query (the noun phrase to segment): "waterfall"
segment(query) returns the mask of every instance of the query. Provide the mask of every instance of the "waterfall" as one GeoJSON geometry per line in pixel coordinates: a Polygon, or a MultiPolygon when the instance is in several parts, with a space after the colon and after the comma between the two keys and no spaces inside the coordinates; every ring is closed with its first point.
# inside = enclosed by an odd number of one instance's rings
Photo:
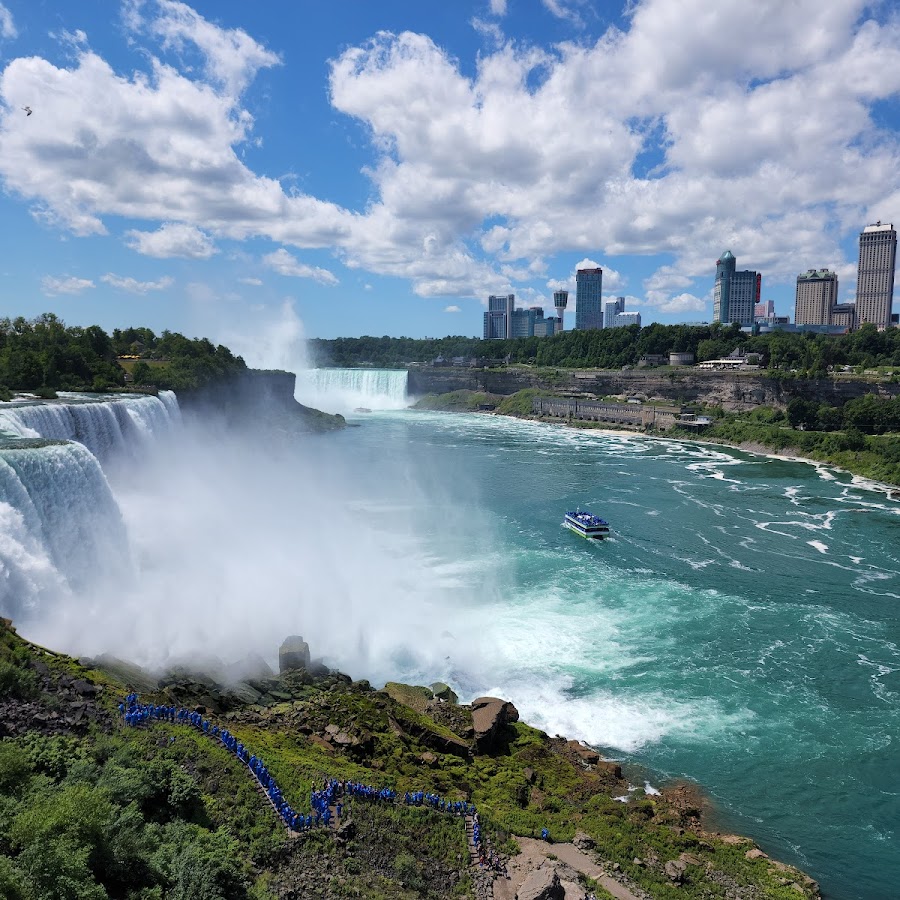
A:
{"type": "Polygon", "coordinates": [[[410,404],[407,395],[407,384],[408,374],[405,370],[321,368],[302,371],[297,374],[296,399],[301,403],[332,413],[349,413],[358,408],[373,410],[392,410],[404,408],[410,404]]]}
{"type": "Polygon", "coordinates": [[[59,400],[16,402],[0,407],[0,431],[19,437],[78,441],[103,463],[115,455],[131,455],[142,442],[164,432],[181,418],[174,392],[162,391],[158,397],[143,395],[124,395],[113,398],[95,399],[61,391],[59,400]]]}
{"type": "Polygon", "coordinates": [[[0,614],[20,619],[39,607],[43,615],[57,603],[87,589],[123,589],[132,573],[129,543],[123,519],[101,464],[133,460],[142,447],[170,431],[181,419],[175,394],[161,391],[159,397],[136,395],[97,398],[63,392],[55,401],[16,401],[0,406],[0,614]]]}

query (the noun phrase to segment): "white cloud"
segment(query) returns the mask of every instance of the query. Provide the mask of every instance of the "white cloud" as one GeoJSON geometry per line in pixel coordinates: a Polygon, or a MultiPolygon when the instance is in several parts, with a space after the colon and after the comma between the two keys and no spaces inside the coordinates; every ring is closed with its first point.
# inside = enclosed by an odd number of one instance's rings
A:
{"type": "Polygon", "coordinates": [[[7,39],[15,39],[18,35],[18,31],[15,25],[11,12],[4,4],[0,3],[0,37],[7,39]]]}
{"type": "Polygon", "coordinates": [[[448,305],[444,310],[444,312],[449,313],[457,313],[461,312],[461,308],[456,305],[448,305]]]}
{"type": "Polygon", "coordinates": [[[668,313],[705,312],[709,306],[706,301],[689,293],[683,293],[668,299],[657,305],[659,312],[668,313]]]}
{"type": "Polygon", "coordinates": [[[283,276],[309,278],[326,285],[335,285],[339,283],[337,277],[327,269],[310,266],[300,262],[287,251],[282,248],[263,257],[262,261],[265,265],[283,276]]]}
{"type": "Polygon", "coordinates": [[[243,277],[238,279],[240,283],[250,286],[260,286],[264,283],[261,279],[254,277],[243,277]]]}
{"type": "Polygon", "coordinates": [[[165,276],[157,281],[139,281],[131,277],[118,276],[112,273],[108,273],[100,277],[101,281],[117,289],[137,294],[144,295],[152,291],[159,291],[167,289],[174,283],[171,277],[165,276]]]}
{"type": "Polygon", "coordinates": [[[177,0],[150,0],[155,13],[148,17],[143,15],[143,0],[132,0],[127,4],[126,22],[134,30],[145,30],[160,38],[165,49],[173,49],[183,52],[193,45],[203,55],[207,74],[211,81],[220,84],[229,95],[238,96],[261,68],[271,67],[281,63],[278,55],[266,49],[241,29],[223,29],[206,20],[188,5],[177,0]]]}
{"type": "Polygon", "coordinates": [[[88,289],[94,288],[95,284],[92,280],[80,278],[73,276],[44,276],[41,280],[42,291],[48,296],[54,296],[62,294],[71,295],[77,295],[88,289]]]}
{"type": "Polygon", "coordinates": [[[195,259],[208,259],[218,251],[209,236],[194,226],[169,222],[163,224],[158,230],[151,232],[144,232],[137,230],[131,230],[126,233],[128,247],[144,255],[161,258],[181,257],[195,259]]]}
{"type": "Polygon", "coordinates": [[[582,24],[581,16],[577,12],[561,0],[541,0],[543,6],[553,15],[558,18],[571,21],[576,24],[582,24]]]}
{"type": "MultiPolygon", "coordinates": [[[[255,136],[254,120],[240,98],[251,79],[280,59],[242,30],[221,28],[175,0],[134,0],[124,18],[148,61],[146,72],[121,72],[86,47],[76,48],[74,62],[63,68],[37,56],[11,60],[0,76],[0,170],[7,190],[33,205],[35,216],[75,234],[103,234],[110,217],[130,218],[161,230],[129,233],[139,252],[172,253],[165,229],[189,227],[207,256],[214,240],[267,239],[290,248],[329,248],[350,268],[408,279],[419,296],[479,296],[504,290],[512,276],[562,251],[603,258],[627,254],[667,254],[672,261],[648,279],[647,293],[656,303],[680,302],[698,274],[710,279],[716,255],[729,245],[743,266],[762,269],[765,283],[786,282],[814,264],[850,265],[840,248],[842,239],[900,196],[900,144],[896,131],[877,126],[874,109],[900,94],[900,21],[864,0],[757,0],[635,0],[624,25],[592,38],[545,47],[501,41],[472,60],[458,61],[426,35],[380,33],[362,45],[346,49],[331,65],[329,87],[333,108],[361,123],[371,137],[372,202],[356,211],[283,187],[280,181],[254,172],[240,155],[255,136]],[[17,109],[27,104],[40,113],[26,119],[17,109]]],[[[556,15],[586,8],[572,0],[544,0],[556,15]]],[[[603,286],[615,291],[625,284],[605,268],[603,286]]],[[[486,9],[501,17],[508,4],[495,0],[486,9]]]]}

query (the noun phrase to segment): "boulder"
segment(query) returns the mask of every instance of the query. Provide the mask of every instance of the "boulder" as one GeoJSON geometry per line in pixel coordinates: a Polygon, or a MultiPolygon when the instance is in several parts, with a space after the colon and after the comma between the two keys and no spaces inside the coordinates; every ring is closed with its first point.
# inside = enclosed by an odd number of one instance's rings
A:
{"type": "Polygon", "coordinates": [[[687,867],[687,864],[681,860],[671,860],[665,863],[664,870],[666,875],[674,882],[679,883],[684,880],[684,874],[687,867]]]}
{"type": "Polygon", "coordinates": [[[435,682],[430,686],[434,697],[438,699],[454,705],[458,704],[458,696],[446,683],[440,682],[435,682]]]}
{"type": "Polygon", "coordinates": [[[310,653],[308,644],[303,640],[302,636],[289,636],[282,644],[279,650],[279,669],[281,673],[296,669],[309,669],[310,663],[310,653]]]}
{"type": "Polygon", "coordinates": [[[548,866],[544,866],[531,872],[527,877],[516,893],[516,900],[564,900],[565,892],[555,868],[548,866]]]}
{"type": "Polygon", "coordinates": [[[763,858],[768,858],[766,854],[762,850],[758,848],[754,848],[749,850],[745,853],[745,857],[747,860],[751,860],[763,858]]]}
{"type": "Polygon", "coordinates": [[[78,679],[73,682],[72,686],[76,693],[82,696],[94,696],[98,690],[94,684],[82,679],[78,679]]]}
{"type": "Polygon", "coordinates": [[[595,846],[595,842],[593,838],[584,832],[577,831],[573,839],[574,846],[580,850],[585,851],[593,849],[595,846]]]}
{"type": "Polygon", "coordinates": [[[490,697],[480,697],[473,701],[471,705],[473,719],[474,737],[474,745],[476,752],[483,753],[490,752],[495,746],[497,738],[507,725],[517,721],[519,717],[518,712],[513,704],[498,698],[490,697]]]}

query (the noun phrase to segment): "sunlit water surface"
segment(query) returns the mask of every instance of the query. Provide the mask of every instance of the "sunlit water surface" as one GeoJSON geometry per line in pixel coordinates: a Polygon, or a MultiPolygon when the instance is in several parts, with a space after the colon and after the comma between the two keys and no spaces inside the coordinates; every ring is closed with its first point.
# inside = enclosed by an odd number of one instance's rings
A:
{"type": "Polygon", "coordinates": [[[464,696],[493,691],[513,699],[524,719],[549,731],[588,740],[609,755],[647,768],[652,779],[685,777],[699,781],[716,806],[717,827],[751,835],[772,855],[801,866],[819,879],[827,896],[871,900],[898,896],[900,790],[900,504],[834,470],[689,443],[585,432],[494,417],[404,411],[355,416],[358,427],[327,439],[336,453],[366,476],[367,490],[356,500],[360,521],[389,530],[392,521],[415,522],[417,555],[424,553],[438,589],[421,614],[431,625],[431,638],[411,631],[409,645],[385,662],[385,677],[450,680],[464,696]],[[563,512],[577,505],[610,519],[614,537],[598,546],[561,528],[563,512]]]}

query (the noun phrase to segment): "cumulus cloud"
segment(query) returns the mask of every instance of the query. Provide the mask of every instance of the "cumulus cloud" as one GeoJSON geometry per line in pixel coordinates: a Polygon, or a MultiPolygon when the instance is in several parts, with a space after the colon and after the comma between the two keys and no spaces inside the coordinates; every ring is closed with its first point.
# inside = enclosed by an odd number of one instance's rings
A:
{"type": "Polygon", "coordinates": [[[337,277],[327,269],[310,266],[299,261],[287,251],[282,248],[263,257],[262,261],[265,265],[281,275],[291,277],[309,278],[326,285],[335,285],[339,283],[337,277]]]}
{"type": "Polygon", "coordinates": [[[15,39],[18,35],[18,31],[15,25],[12,14],[4,4],[0,3],[0,37],[7,39],[15,39]]]}
{"type": "Polygon", "coordinates": [[[42,290],[46,296],[55,296],[63,294],[70,295],[76,295],[81,293],[88,289],[94,288],[95,284],[92,280],[80,278],[73,276],[44,276],[41,281],[42,290]]]}
{"type": "Polygon", "coordinates": [[[449,313],[457,313],[461,312],[461,308],[456,305],[448,305],[444,310],[444,312],[449,313]]]}
{"type": "Polygon", "coordinates": [[[180,257],[194,259],[208,259],[218,251],[209,236],[194,226],[175,223],[165,223],[158,230],[151,232],[144,232],[137,230],[131,230],[126,233],[128,247],[144,255],[160,258],[180,257]]]}
{"type": "Polygon", "coordinates": [[[174,283],[171,277],[165,276],[157,281],[139,281],[131,277],[118,276],[112,273],[106,273],[99,280],[117,289],[141,295],[145,295],[150,292],[164,290],[170,287],[174,283]]]}
{"type": "MultiPolygon", "coordinates": [[[[103,234],[111,217],[130,218],[162,229],[130,232],[131,245],[152,255],[172,227],[188,228],[208,256],[215,241],[263,237],[285,247],[330,249],[350,268],[408,279],[419,296],[478,296],[501,291],[539,260],[564,252],[603,257],[640,254],[667,255],[667,264],[647,281],[648,300],[686,304],[696,276],[709,277],[718,253],[730,246],[742,267],[760,268],[767,280],[785,282],[823,259],[848,266],[840,242],[900,195],[900,143],[895,132],[877,127],[874,111],[900,94],[900,21],[864,0],[757,0],[634,0],[624,26],[592,37],[545,47],[499,40],[472,63],[457,60],[425,34],[383,32],[342,52],[331,64],[328,87],[333,109],[357,120],[371,138],[372,201],[356,211],[284,187],[247,166],[241,151],[258,136],[242,95],[251,80],[281,60],[242,29],[221,28],[176,0],[135,0],[126,7],[126,25],[148,61],[144,71],[120,72],[84,44],[65,67],[36,56],[11,60],[0,76],[0,173],[9,192],[26,200],[40,219],[78,235],[103,234]],[[16,109],[40,101],[39,114],[25,120],[16,109]]],[[[553,14],[571,17],[586,7],[572,0],[543,0],[553,14]]],[[[491,0],[484,10],[502,17],[508,3],[491,0]]],[[[604,286],[615,291],[623,285],[605,268],[604,286]]]]}
{"type": "Polygon", "coordinates": [[[250,286],[260,286],[264,283],[261,279],[254,277],[243,277],[238,279],[240,283],[250,286]]]}

